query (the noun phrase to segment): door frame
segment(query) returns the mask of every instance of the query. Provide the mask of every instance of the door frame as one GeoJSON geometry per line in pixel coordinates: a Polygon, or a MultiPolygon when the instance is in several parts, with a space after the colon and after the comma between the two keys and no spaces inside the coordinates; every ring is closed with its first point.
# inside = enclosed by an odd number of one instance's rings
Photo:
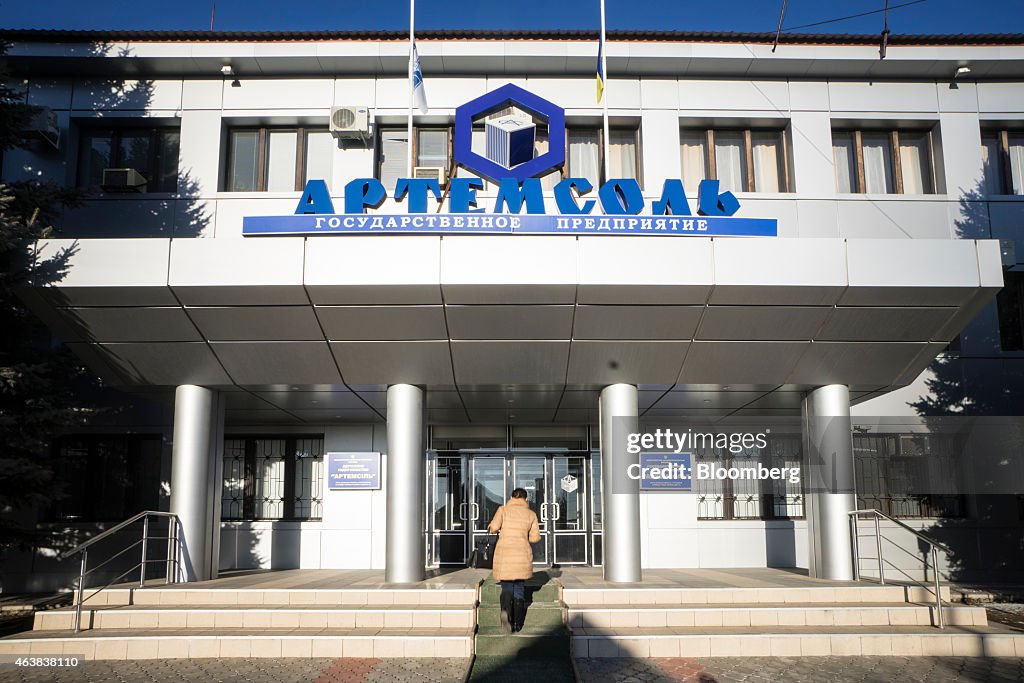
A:
{"type": "Polygon", "coordinates": [[[433,450],[427,451],[425,535],[425,567],[452,567],[465,566],[474,547],[476,539],[486,534],[489,516],[475,500],[477,464],[487,459],[501,459],[503,464],[503,505],[515,486],[520,465],[525,458],[543,458],[544,496],[536,507],[542,540],[534,546],[535,566],[548,566],[560,564],[568,566],[592,566],[596,557],[596,547],[601,531],[595,529],[593,474],[593,456],[596,450],[573,450],[558,448],[515,449],[486,448],[488,449],[433,450]],[[558,531],[551,514],[559,515],[564,512],[556,501],[560,482],[555,480],[556,458],[582,457],[582,510],[579,515],[583,528],[558,531]],[[438,458],[459,458],[460,499],[449,513],[459,518],[461,529],[440,529],[435,526],[435,478],[437,474],[438,458]],[[560,562],[556,550],[559,537],[583,536],[584,557],[582,561],[560,562]],[[451,542],[448,537],[461,537],[464,557],[450,557],[443,561],[439,554],[442,541],[451,542]]]}

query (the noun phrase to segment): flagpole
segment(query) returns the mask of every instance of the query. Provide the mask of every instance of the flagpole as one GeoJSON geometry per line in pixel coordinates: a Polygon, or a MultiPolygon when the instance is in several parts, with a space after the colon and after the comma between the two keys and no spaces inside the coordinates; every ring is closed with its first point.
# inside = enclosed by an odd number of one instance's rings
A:
{"type": "Polygon", "coordinates": [[[414,28],[415,0],[410,0],[410,30],[409,28],[410,44],[407,80],[408,96],[408,114],[407,129],[408,133],[407,156],[407,178],[412,178],[413,174],[413,115],[414,97],[413,80],[414,58],[414,28]]]}
{"type": "Polygon", "coordinates": [[[600,39],[602,47],[601,52],[602,67],[604,87],[602,95],[603,113],[603,136],[604,180],[607,182],[610,178],[610,155],[608,103],[608,98],[607,87],[609,80],[609,73],[607,67],[607,53],[608,45],[606,41],[606,37],[605,0],[600,0],[600,12],[601,16],[600,39]]]}

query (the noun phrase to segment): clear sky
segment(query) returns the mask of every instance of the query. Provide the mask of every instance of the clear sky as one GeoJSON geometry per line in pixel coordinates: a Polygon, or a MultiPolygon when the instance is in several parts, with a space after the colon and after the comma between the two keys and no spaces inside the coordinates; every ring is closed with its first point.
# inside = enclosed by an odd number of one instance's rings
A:
{"type": "MultiPolygon", "coordinates": [[[[104,29],[209,29],[212,0],[43,0],[0,0],[0,28],[104,29]]],[[[317,30],[408,29],[408,0],[336,0],[332,2],[282,2],[278,0],[216,0],[215,25],[216,30],[317,30]]],[[[418,0],[417,5],[417,27],[425,29],[585,29],[599,26],[599,0],[418,0]]],[[[606,0],[608,29],[720,30],[729,31],[775,31],[783,0],[606,0]]],[[[890,28],[893,33],[973,33],[1024,32],[1024,0],[918,0],[909,6],[896,7],[910,0],[891,0],[890,28]]],[[[883,8],[885,0],[789,0],[784,27],[791,28],[883,8]]],[[[803,32],[881,33],[883,18],[881,13],[799,30],[803,32]]]]}

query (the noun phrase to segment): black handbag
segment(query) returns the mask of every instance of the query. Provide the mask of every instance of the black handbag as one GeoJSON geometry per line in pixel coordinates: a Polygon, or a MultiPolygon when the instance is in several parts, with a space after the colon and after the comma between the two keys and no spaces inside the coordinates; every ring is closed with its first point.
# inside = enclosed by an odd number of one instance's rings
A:
{"type": "Polygon", "coordinates": [[[487,535],[477,539],[469,561],[469,566],[473,568],[482,569],[492,569],[494,552],[497,541],[497,535],[487,535]]]}

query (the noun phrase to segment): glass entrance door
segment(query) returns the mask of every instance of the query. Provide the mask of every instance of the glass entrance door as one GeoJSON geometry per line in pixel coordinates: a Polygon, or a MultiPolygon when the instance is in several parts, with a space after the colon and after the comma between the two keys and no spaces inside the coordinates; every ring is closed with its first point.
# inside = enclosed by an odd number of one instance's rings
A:
{"type": "Polygon", "coordinates": [[[534,564],[541,567],[553,564],[582,565],[594,563],[593,533],[598,516],[591,510],[590,453],[471,453],[450,451],[430,454],[428,461],[428,496],[427,563],[432,566],[464,566],[477,541],[487,534],[487,526],[500,505],[505,504],[515,488],[526,489],[528,505],[538,516],[541,538],[533,547],[534,564]]]}

